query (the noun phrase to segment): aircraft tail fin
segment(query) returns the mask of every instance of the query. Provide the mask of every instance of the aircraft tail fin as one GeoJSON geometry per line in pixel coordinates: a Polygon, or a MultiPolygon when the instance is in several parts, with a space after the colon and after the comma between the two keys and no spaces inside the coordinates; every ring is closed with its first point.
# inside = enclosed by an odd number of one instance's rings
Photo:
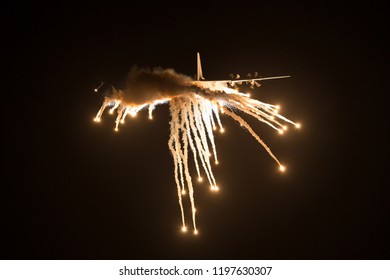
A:
{"type": "Polygon", "coordinates": [[[200,80],[204,80],[204,77],[203,76],[201,64],[200,54],[198,51],[197,56],[197,78],[198,82],[200,80]]]}

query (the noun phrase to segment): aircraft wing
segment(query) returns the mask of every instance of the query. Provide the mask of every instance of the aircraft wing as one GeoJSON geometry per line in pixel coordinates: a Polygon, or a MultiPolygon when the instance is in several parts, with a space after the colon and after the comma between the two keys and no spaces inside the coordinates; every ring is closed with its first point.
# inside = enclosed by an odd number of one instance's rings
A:
{"type": "Polygon", "coordinates": [[[233,80],[235,79],[227,80],[203,80],[206,82],[218,82],[235,83],[244,83],[242,82],[248,83],[252,83],[256,81],[267,80],[275,79],[288,78],[292,76],[287,75],[289,76],[283,76],[265,77],[256,78],[246,79],[241,79],[233,80]]]}
{"type": "MultiPolygon", "coordinates": [[[[228,83],[232,85],[236,83],[238,84],[247,83],[251,84],[251,86],[260,86],[260,85],[257,81],[267,80],[276,79],[287,78],[291,76],[284,76],[264,77],[254,78],[244,79],[238,79],[241,77],[237,74],[236,79],[226,80],[206,80],[203,76],[201,64],[201,61],[199,51],[197,54],[197,81],[202,82],[221,82],[228,83]]],[[[255,77],[258,75],[257,71],[256,73],[255,71],[255,77]]],[[[251,77],[249,73],[248,77],[251,77]]]]}

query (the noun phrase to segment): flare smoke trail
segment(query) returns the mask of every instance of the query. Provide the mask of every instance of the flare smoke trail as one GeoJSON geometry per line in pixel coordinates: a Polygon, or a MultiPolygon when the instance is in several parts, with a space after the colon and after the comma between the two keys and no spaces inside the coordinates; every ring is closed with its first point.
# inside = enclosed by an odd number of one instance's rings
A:
{"type": "Polygon", "coordinates": [[[170,137],[168,141],[168,145],[174,161],[174,177],[176,182],[179,205],[181,210],[182,230],[187,230],[182,201],[182,197],[188,192],[192,212],[192,223],[195,235],[197,232],[195,214],[196,210],[194,198],[194,187],[188,164],[190,151],[194,162],[199,182],[203,180],[202,171],[205,175],[212,191],[218,191],[219,189],[211,168],[211,158],[214,157],[214,163],[219,164],[214,139],[214,131],[219,127],[220,132],[224,131],[219,114],[224,114],[232,118],[249,131],[252,136],[262,145],[279,166],[281,172],[285,169],[270,149],[244,120],[235,113],[240,112],[253,116],[261,122],[265,123],[280,133],[287,129],[286,122],[299,127],[299,124],[293,122],[278,113],[279,106],[265,103],[251,98],[249,94],[241,93],[237,87],[238,82],[230,81],[206,81],[194,80],[188,76],[180,74],[171,69],[156,68],[152,69],[134,68],[129,73],[124,89],[119,90],[113,87],[105,98],[103,103],[94,120],[99,123],[106,108],[110,108],[109,113],[117,112],[115,131],[118,131],[119,124],[124,123],[127,115],[136,116],[141,109],[148,109],[150,120],[155,106],[169,103],[171,117],[170,126],[170,137]]]}

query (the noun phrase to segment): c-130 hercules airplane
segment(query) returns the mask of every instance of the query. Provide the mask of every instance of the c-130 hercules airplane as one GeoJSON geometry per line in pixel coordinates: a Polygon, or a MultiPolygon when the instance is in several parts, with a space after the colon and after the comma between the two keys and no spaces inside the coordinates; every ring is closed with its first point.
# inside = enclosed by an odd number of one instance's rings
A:
{"type": "MultiPolygon", "coordinates": [[[[259,73],[255,72],[254,74],[254,78],[244,79],[238,79],[241,77],[237,74],[234,79],[234,74],[230,74],[230,75],[232,79],[228,80],[206,80],[203,76],[203,74],[201,64],[200,54],[201,53],[197,52],[197,69],[196,82],[207,83],[213,84],[214,83],[223,83],[230,86],[235,87],[244,83],[249,84],[250,84],[251,88],[257,87],[261,86],[260,85],[259,81],[286,78],[292,77],[288,75],[283,76],[263,77],[257,77],[259,73]]],[[[98,92],[100,88],[105,84],[102,80],[97,88],[94,89],[95,92],[98,92]]],[[[251,74],[248,74],[248,77],[251,77],[251,74]]]]}

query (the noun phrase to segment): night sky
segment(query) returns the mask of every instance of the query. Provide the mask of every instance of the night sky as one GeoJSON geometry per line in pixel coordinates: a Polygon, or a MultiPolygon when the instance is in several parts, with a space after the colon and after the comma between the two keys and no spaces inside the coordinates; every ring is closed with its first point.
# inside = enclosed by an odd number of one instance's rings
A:
{"type": "Polygon", "coordinates": [[[388,90],[384,64],[389,62],[384,45],[389,33],[384,28],[387,17],[383,8],[370,3],[353,6],[300,4],[279,5],[257,0],[255,5],[245,2],[226,3],[220,7],[195,1],[172,5],[159,3],[140,4],[127,0],[127,4],[59,5],[9,5],[2,8],[2,46],[4,74],[2,97],[2,150],[1,259],[389,259],[389,241],[386,230],[389,225],[389,187],[386,150],[383,146],[387,128],[384,105],[388,90]],[[174,68],[177,72],[194,77],[196,73],[196,53],[200,51],[204,76],[208,79],[226,79],[230,73],[246,74],[257,71],[261,76],[292,75],[289,79],[266,81],[252,93],[254,98],[280,106],[283,115],[302,124],[301,130],[290,129],[282,136],[250,116],[242,115],[288,169],[282,175],[277,165],[251,136],[229,117],[221,117],[227,133],[215,135],[220,164],[212,168],[222,190],[217,194],[210,192],[206,183],[195,183],[195,197],[199,235],[181,233],[180,212],[173,173],[173,161],[167,145],[170,119],[168,105],[157,107],[151,122],[145,110],[114,133],[115,117],[105,114],[100,124],[93,123],[93,119],[101,105],[104,96],[93,91],[100,81],[120,87],[132,66],[174,68]]]}

